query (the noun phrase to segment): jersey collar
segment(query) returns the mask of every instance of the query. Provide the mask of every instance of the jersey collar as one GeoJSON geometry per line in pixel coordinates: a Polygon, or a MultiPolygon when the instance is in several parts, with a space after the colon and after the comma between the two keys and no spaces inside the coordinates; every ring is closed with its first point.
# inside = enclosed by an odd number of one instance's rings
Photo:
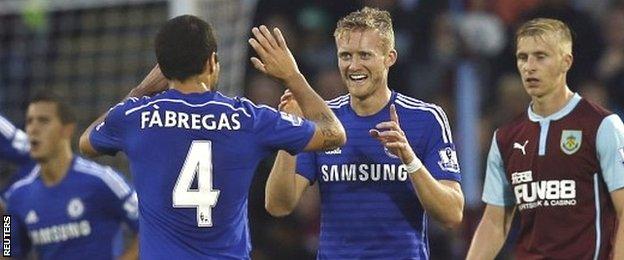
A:
{"type": "MultiPolygon", "coordinates": [[[[386,117],[390,114],[388,113],[390,105],[395,103],[396,98],[397,94],[398,93],[393,90],[391,90],[391,94],[390,98],[386,104],[381,108],[381,110],[374,114],[366,116],[362,116],[358,115],[350,104],[349,104],[348,108],[350,112],[351,113],[355,116],[359,118],[376,118],[381,116],[382,117],[386,117]]],[[[351,103],[351,95],[349,94],[348,93],[349,103],[351,103]]]]}
{"type": "Polygon", "coordinates": [[[530,120],[534,122],[547,121],[555,121],[560,119],[569,114],[576,106],[580,101],[581,97],[578,93],[574,93],[573,97],[568,102],[562,109],[555,113],[546,117],[543,117],[533,112],[530,104],[527,110],[528,116],[530,120]]]}

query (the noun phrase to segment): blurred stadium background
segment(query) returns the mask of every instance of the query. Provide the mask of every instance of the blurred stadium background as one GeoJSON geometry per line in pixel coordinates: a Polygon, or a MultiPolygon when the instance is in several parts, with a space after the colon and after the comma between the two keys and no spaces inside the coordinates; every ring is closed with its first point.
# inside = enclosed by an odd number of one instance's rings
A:
{"type": "MultiPolygon", "coordinates": [[[[494,128],[526,108],[528,100],[515,69],[513,31],[519,23],[533,17],[554,17],[566,21],[575,33],[574,54],[576,59],[567,80],[572,89],[622,115],[624,104],[624,1],[619,0],[342,0],[169,0],[0,0],[0,112],[21,127],[29,94],[38,88],[52,88],[72,102],[78,114],[80,132],[98,115],[120,100],[154,66],[153,39],[160,25],[170,17],[186,13],[195,14],[213,23],[219,39],[219,55],[222,73],[219,89],[228,95],[245,95],[256,102],[276,106],[284,88],[252,69],[248,60],[250,54],[246,40],[252,25],[265,24],[281,28],[303,72],[316,90],[327,99],[345,93],[337,69],[332,33],[338,18],[365,5],[379,7],[390,11],[393,17],[399,61],[390,72],[390,87],[398,91],[443,106],[451,120],[462,168],[464,193],[466,197],[465,224],[461,230],[447,231],[432,227],[431,236],[432,259],[458,259],[464,256],[483,207],[480,200],[485,158],[494,128]]],[[[319,228],[318,195],[314,192],[305,195],[297,211],[284,219],[271,218],[263,209],[264,183],[273,161],[269,158],[259,168],[250,195],[250,216],[254,259],[314,259],[319,228]]],[[[117,167],[128,174],[128,168],[123,155],[99,160],[117,167]]],[[[15,168],[0,163],[0,173],[4,180],[15,168]]],[[[512,257],[504,251],[502,259],[512,257]]]]}

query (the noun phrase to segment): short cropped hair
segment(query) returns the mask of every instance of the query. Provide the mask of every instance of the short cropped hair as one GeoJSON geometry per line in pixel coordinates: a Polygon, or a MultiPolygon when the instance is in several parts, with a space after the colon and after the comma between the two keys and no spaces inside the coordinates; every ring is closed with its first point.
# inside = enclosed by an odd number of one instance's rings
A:
{"type": "Polygon", "coordinates": [[[572,54],[572,34],[570,28],[563,22],[559,20],[547,18],[537,18],[530,20],[520,26],[516,32],[515,39],[517,44],[520,39],[526,37],[538,37],[544,40],[547,38],[552,38],[559,46],[563,54],[572,54]]]}
{"type": "Polygon", "coordinates": [[[56,109],[57,115],[63,125],[66,125],[76,123],[76,116],[72,108],[68,104],[61,96],[54,92],[49,90],[44,89],[35,92],[32,96],[29,101],[29,105],[36,103],[44,102],[48,102],[52,103],[56,105],[56,109]]]}
{"type": "Polygon", "coordinates": [[[333,36],[340,39],[345,33],[356,31],[374,30],[378,31],[383,41],[382,44],[385,52],[394,49],[395,41],[393,27],[391,17],[389,12],[375,8],[365,7],[360,10],[352,12],[338,21],[333,36]]]}
{"type": "Polygon", "coordinates": [[[213,54],[217,52],[217,45],[215,36],[211,25],[197,17],[190,15],[183,15],[171,19],[165,23],[158,33],[155,40],[155,50],[158,63],[163,74],[167,79],[183,81],[195,75],[201,74],[205,68],[207,59],[213,54]]]}

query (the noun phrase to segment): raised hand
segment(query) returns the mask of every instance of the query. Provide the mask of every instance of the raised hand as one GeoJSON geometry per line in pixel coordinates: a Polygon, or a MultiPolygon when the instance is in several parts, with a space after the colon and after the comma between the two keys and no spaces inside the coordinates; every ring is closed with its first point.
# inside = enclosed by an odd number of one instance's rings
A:
{"type": "Polygon", "coordinates": [[[410,163],[416,156],[411,147],[406,137],[404,132],[400,127],[399,120],[395,105],[393,103],[390,107],[390,121],[382,122],[376,125],[376,129],[370,129],[369,134],[378,140],[393,154],[399,157],[403,163],[410,163]]]}
{"type": "Polygon", "coordinates": [[[299,116],[299,117],[303,117],[303,113],[298,103],[295,99],[291,91],[287,89],[282,96],[281,95],[279,106],[278,104],[278,109],[287,113],[299,116]]]}
{"type": "Polygon", "coordinates": [[[281,82],[283,82],[290,78],[295,76],[300,73],[294,57],[288,48],[285,40],[281,32],[278,28],[274,28],[272,34],[266,26],[262,25],[259,28],[255,27],[252,29],[253,37],[249,39],[249,43],[259,56],[257,57],[252,57],[251,61],[256,69],[272,77],[281,82]]]}
{"type": "Polygon", "coordinates": [[[132,89],[129,95],[133,97],[149,96],[163,91],[169,89],[168,80],[164,76],[161,71],[158,65],[155,65],[153,68],[143,80],[139,85],[132,89]]]}

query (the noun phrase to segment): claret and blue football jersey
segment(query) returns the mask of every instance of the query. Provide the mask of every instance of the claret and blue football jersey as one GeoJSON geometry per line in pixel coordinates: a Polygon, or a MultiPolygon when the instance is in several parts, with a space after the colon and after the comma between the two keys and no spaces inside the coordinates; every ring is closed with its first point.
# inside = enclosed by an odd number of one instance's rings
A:
{"type": "Polygon", "coordinates": [[[624,187],[624,124],[617,115],[583,98],[575,93],[564,107],[551,115],[543,117],[533,112],[530,106],[525,112],[498,128],[493,137],[488,157],[482,200],[486,203],[501,207],[515,207],[519,222],[519,228],[515,254],[520,259],[611,259],[617,228],[617,214],[610,193],[624,187]]]}
{"type": "Polygon", "coordinates": [[[104,122],[91,131],[90,141],[96,150],[110,154],[121,150],[128,156],[135,186],[139,197],[140,221],[140,257],[147,259],[183,259],[202,258],[235,259],[248,258],[251,247],[249,235],[247,212],[248,193],[255,169],[263,158],[281,148],[293,154],[303,150],[314,133],[314,125],[310,122],[265,106],[258,106],[243,98],[229,98],[217,92],[186,94],[172,89],[152,97],[132,98],[112,108],[104,122]]]}
{"type": "Polygon", "coordinates": [[[440,107],[393,92],[389,103],[379,112],[370,116],[358,116],[350,106],[350,95],[344,95],[327,103],[340,120],[346,130],[347,140],[346,145],[333,151],[304,153],[297,156],[297,172],[311,181],[319,183],[321,198],[321,231],[318,259],[429,259],[427,228],[428,217],[416,195],[407,172],[398,157],[392,154],[377,140],[369,135],[369,129],[373,129],[379,122],[390,121],[389,105],[395,104],[401,127],[414,151],[435,179],[460,181],[461,177],[451,133],[447,117],[440,107]]]}
{"type": "Polygon", "coordinates": [[[18,259],[26,256],[30,249],[34,249],[39,259],[113,259],[116,252],[113,252],[113,244],[122,222],[134,230],[138,228],[138,210],[136,194],[120,175],[109,167],[105,167],[75,155],[65,177],[58,183],[49,187],[41,180],[40,166],[35,166],[26,177],[14,183],[4,195],[7,202],[7,212],[11,217],[11,254],[18,259]]]}

